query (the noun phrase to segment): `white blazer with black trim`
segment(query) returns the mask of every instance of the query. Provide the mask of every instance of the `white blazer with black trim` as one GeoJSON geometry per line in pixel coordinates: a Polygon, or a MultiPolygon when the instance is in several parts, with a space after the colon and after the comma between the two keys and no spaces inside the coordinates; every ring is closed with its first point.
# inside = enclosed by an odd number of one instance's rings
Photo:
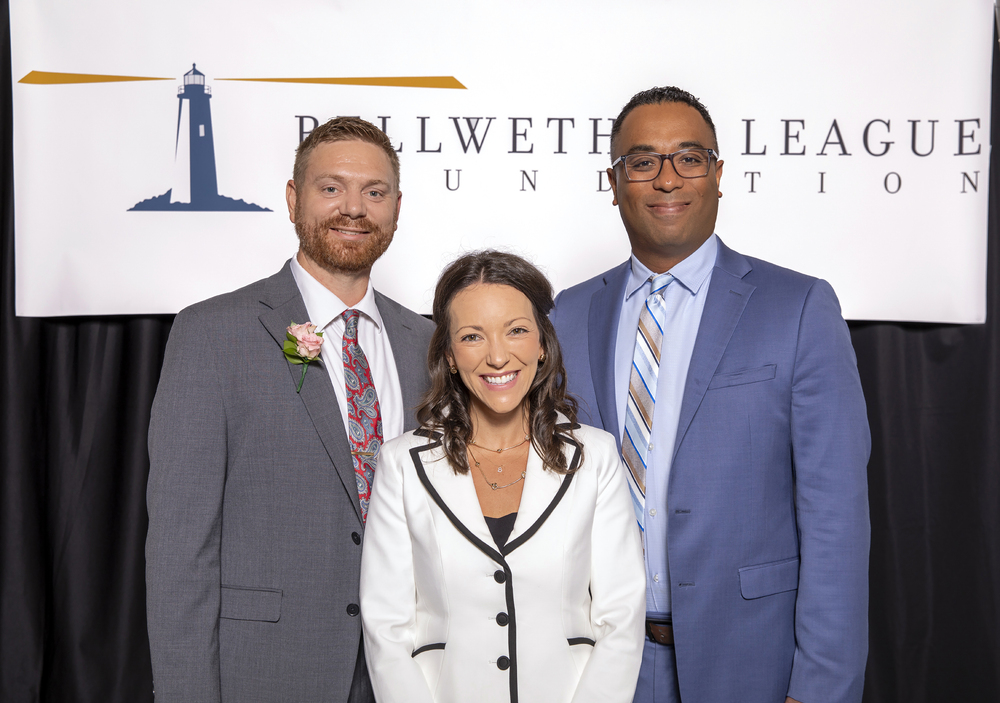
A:
{"type": "Polygon", "coordinates": [[[473,701],[514,703],[631,702],[640,665],[644,635],[645,583],[641,542],[613,436],[592,427],[574,426],[576,440],[564,439],[567,458],[577,471],[567,476],[544,470],[540,456],[531,449],[518,514],[506,547],[498,549],[483,518],[471,474],[456,475],[440,447],[439,434],[425,430],[412,431],[386,444],[381,450],[366,528],[361,573],[361,605],[366,655],[376,699],[381,703],[466,703],[473,701]]]}

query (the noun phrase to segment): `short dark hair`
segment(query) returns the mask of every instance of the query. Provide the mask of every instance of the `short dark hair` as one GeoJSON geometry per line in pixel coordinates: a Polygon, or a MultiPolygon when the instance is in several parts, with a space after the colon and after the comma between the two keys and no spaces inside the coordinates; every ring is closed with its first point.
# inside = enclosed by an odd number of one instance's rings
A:
{"type": "Polygon", "coordinates": [[[370,143],[382,149],[388,158],[395,178],[395,188],[399,191],[400,169],[398,156],[387,135],[380,129],[368,121],[355,117],[336,117],[313,129],[297,148],[293,172],[293,179],[297,188],[302,186],[310,154],[319,144],[355,140],[370,143]]]}
{"type": "Polygon", "coordinates": [[[621,129],[623,121],[631,111],[640,106],[667,103],[683,103],[697,110],[711,130],[716,149],[718,149],[718,142],[715,125],[706,107],[694,96],[689,92],[673,86],[652,87],[634,95],[623,108],[613,123],[611,134],[611,151],[614,155],[614,146],[621,129]]]}
{"type": "Polygon", "coordinates": [[[562,451],[564,445],[557,437],[557,433],[572,436],[572,429],[556,428],[556,413],[562,413],[573,426],[576,422],[577,402],[567,394],[566,374],[556,333],[548,315],[553,306],[553,289],[544,274],[522,257],[498,250],[481,250],[464,255],[453,262],[442,272],[436,287],[432,310],[436,328],[432,336],[428,352],[428,366],[431,377],[431,387],[416,413],[421,426],[443,432],[443,447],[456,473],[468,472],[467,445],[472,438],[472,426],[469,412],[470,394],[459,375],[451,373],[447,356],[450,351],[450,305],[459,292],[475,284],[509,285],[526,296],[530,302],[540,333],[540,342],[546,358],[540,363],[528,395],[531,440],[545,467],[558,473],[566,473],[571,470],[562,451]]]}

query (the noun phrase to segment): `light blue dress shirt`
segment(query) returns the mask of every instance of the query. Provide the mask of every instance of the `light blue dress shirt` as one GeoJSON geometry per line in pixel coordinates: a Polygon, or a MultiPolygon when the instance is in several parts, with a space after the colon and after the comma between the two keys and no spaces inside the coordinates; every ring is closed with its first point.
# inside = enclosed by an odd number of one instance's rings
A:
{"type": "MultiPolygon", "coordinates": [[[[667,489],[681,406],[688,370],[718,251],[718,239],[713,233],[700,248],[668,271],[676,278],[664,291],[667,314],[658,373],[650,452],[646,477],[644,540],[647,584],[647,612],[652,615],[666,615],[671,612],[667,547],[667,489]]],[[[630,376],[639,318],[645,300],[651,290],[649,279],[654,273],[632,255],[631,273],[627,284],[618,327],[615,362],[615,382],[619,427],[619,437],[623,437],[630,376]]]]}

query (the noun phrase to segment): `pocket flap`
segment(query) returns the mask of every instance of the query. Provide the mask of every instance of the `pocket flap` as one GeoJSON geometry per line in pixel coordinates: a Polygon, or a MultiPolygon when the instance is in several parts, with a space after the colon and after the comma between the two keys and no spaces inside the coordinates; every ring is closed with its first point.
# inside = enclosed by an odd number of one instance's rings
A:
{"type": "Polygon", "coordinates": [[[748,600],[797,589],[799,569],[799,558],[795,557],[787,560],[746,567],[739,569],[741,592],[743,598],[748,600]]]}
{"type": "Polygon", "coordinates": [[[776,374],[776,364],[770,364],[762,367],[730,373],[724,373],[715,375],[710,382],[708,389],[714,389],[765,381],[774,379],[776,374]]]}
{"type": "Polygon", "coordinates": [[[274,622],[279,621],[282,594],[282,590],[226,586],[221,587],[221,598],[220,617],[228,619],[274,622]]]}
{"type": "Polygon", "coordinates": [[[446,643],[434,643],[430,644],[424,645],[412,651],[411,658],[414,658],[423,653],[427,651],[436,650],[444,650],[446,647],[446,643]]]}

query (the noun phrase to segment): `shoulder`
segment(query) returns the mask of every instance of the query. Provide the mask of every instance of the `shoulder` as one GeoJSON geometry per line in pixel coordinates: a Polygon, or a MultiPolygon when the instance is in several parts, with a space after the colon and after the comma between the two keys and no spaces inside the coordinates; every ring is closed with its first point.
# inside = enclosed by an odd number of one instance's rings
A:
{"type": "Polygon", "coordinates": [[[754,267],[752,272],[743,280],[756,286],[751,301],[759,308],[776,314],[780,311],[800,319],[816,315],[839,322],[843,321],[839,300],[833,288],[826,280],[802,273],[757,259],[749,259],[754,267]]]}
{"type": "Polygon", "coordinates": [[[606,465],[611,458],[616,465],[618,453],[617,444],[613,436],[604,430],[589,425],[561,423],[558,427],[570,427],[572,431],[572,436],[562,435],[564,441],[570,447],[580,447],[583,451],[584,465],[592,465],[597,464],[606,465]]]}
{"type": "Polygon", "coordinates": [[[567,422],[558,426],[561,427],[571,427],[573,435],[577,442],[585,446],[588,450],[592,447],[597,448],[605,448],[610,447],[612,452],[616,451],[616,443],[614,437],[609,433],[599,428],[593,426],[577,423],[570,426],[567,422]]]}
{"type": "Polygon", "coordinates": [[[274,304],[280,304],[299,294],[287,264],[282,270],[271,276],[254,282],[235,290],[206,299],[182,309],[175,318],[175,323],[190,323],[198,319],[209,324],[234,320],[242,315],[251,314],[255,317],[261,313],[263,301],[270,299],[274,304]]]}
{"type": "MultiPolygon", "coordinates": [[[[854,356],[849,332],[836,293],[827,281],[755,258],[741,257],[751,269],[742,278],[741,284],[749,286],[749,299],[741,316],[740,327],[755,344],[765,343],[768,349],[783,348],[792,352],[798,360],[808,354],[820,354],[827,358],[836,357],[849,362],[845,368],[854,366],[854,356]]],[[[835,367],[830,364],[821,364],[816,370],[827,371],[835,367]]],[[[716,274],[726,267],[717,265],[716,274]]]]}
{"type": "Polygon", "coordinates": [[[421,335],[429,336],[434,330],[434,323],[422,315],[415,312],[376,290],[375,297],[380,314],[385,318],[389,318],[416,332],[421,335]]]}
{"type": "Polygon", "coordinates": [[[424,428],[419,428],[407,432],[385,443],[380,450],[380,457],[398,461],[412,455],[413,449],[422,454],[426,451],[432,452],[436,455],[441,453],[433,451],[440,447],[441,433],[424,428]]]}
{"type": "Polygon", "coordinates": [[[556,297],[553,315],[558,311],[568,310],[582,305],[586,306],[595,292],[604,288],[623,275],[628,270],[629,260],[621,264],[587,280],[561,291],[556,297]]]}
{"type": "Polygon", "coordinates": [[[818,283],[830,287],[827,283],[816,277],[783,267],[764,260],[746,256],[747,261],[751,264],[752,270],[745,280],[758,285],[765,285],[777,287],[789,291],[797,291],[803,294],[807,293],[810,289],[818,283]]]}
{"type": "Polygon", "coordinates": [[[785,316],[796,312],[804,314],[811,303],[820,302],[822,309],[835,311],[838,317],[840,310],[838,300],[830,284],[822,279],[757,258],[741,254],[727,247],[720,240],[720,249],[713,275],[713,286],[717,280],[724,283],[725,274],[740,280],[745,284],[753,287],[750,307],[768,311],[769,315],[785,316]]]}
{"type": "Polygon", "coordinates": [[[715,273],[722,272],[758,288],[763,288],[765,292],[773,290],[793,295],[805,296],[814,288],[832,292],[832,288],[824,280],[758,258],[742,254],[728,247],[720,238],[718,244],[719,248],[714,269],[715,273]]]}

